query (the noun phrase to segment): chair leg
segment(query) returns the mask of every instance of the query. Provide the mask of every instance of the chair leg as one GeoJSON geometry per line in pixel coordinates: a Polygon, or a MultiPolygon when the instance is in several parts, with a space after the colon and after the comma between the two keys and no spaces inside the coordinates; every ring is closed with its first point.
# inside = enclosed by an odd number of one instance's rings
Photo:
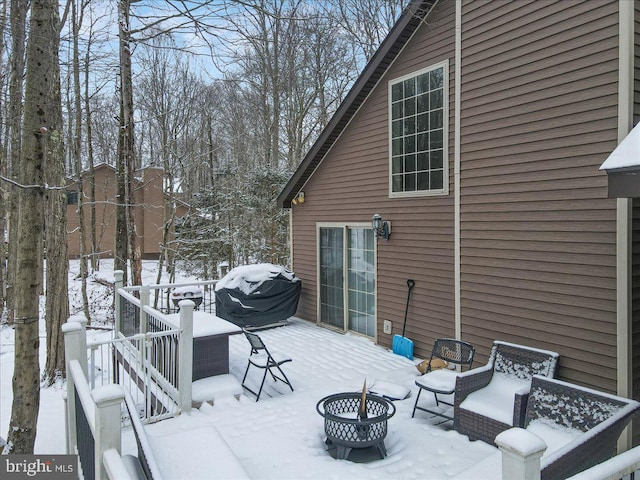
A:
{"type": "Polygon", "coordinates": [[[412,418],[414,418],[415,413],[420,396],[421,392],[422,392],[422,388],[419,388],[417,398],[416,396],[416,401],[415,401],[412,413],[412,418]]]}
{"type": "Polygon", "coordinates": [[[242,385],[244,385],[245,381],[246,378],[251,364],[252,363],[248,362],[247,367],[244,374],[242,382],[242,385]]]}
{"type": "Polygon", "coordinates": [[[282,369],[278,365],[278,369],[282,375],[286,383],[290,388],[293,393],[294,390],[291,383],[286,375],[282,369]]]}
{"type": "Polygon", "coordinates": [[[259,400],[261,393],[262,390],[266,379],[268,368],[266,368],[264,373],[263,378],[261,383],[260,388],[257,395],[256,402],[259,400]]]}

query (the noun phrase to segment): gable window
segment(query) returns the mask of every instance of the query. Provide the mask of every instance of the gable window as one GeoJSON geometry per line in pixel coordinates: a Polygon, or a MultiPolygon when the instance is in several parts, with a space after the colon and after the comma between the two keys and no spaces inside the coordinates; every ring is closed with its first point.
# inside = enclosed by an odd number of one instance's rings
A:
{"type": "Polygon", "coordinates": [[[390,197],[402,196],[444,194],[448,193],[448,172],[447,151],[448,125],[448,62],[444,62],[412,74],[389,82],[390,114],[390,197]]]}

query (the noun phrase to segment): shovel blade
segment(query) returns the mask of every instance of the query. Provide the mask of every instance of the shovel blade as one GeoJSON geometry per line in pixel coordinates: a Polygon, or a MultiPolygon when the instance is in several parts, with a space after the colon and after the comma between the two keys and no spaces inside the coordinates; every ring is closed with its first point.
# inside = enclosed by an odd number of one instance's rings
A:
{"type": "Polygon", "coordinates": [[[413,359],[413,355],[414,345],[413,341],[403,336],[395,334],[393,338],[392,348],[394,353],[405,357],[411,360],[413,359]]]}

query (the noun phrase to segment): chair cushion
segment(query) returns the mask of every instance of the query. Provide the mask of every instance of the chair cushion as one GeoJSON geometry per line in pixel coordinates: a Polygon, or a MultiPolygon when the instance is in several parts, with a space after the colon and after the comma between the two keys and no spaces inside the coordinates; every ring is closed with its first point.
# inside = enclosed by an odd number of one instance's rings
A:
{"type": "MultiPolygon", "coordinates": [[[[260,368],[266,368],[268,359],[267,353],[259,353],[250,356],[249,361],[254,365],[260,368]]],[[[291,361],[291,358],[277,352],[271,352],[272,357],[274,361],[278,364],[286,362],[291,361]]]]}
{"type": "Polygon", "coordinates": [[[494,373],[492,379],[487,386],[468,395],[460,404],[460,408],[488,417],[508,425],[513,425],[513,419],[515,398],[515,394],[519,391],[526,392],[530,385],[530,381],[519,379],[512,376],[498,373],[494,373]]]}
{"type": "Polygon", "coordinates": [[[422,388],[439,393],[445,393],[449,394],[454,392],[456,383],[456,378],[458,374],[456,371],[448,369],[441,369],[439,370],[435,370],[420,377],[415,381],[416,385],[422,388]]]}
{"type": "Polygon", "coordinates": [[[546,419],[537,419],[531,421],[527,427],[526,430],[534,434],[543,440],[547,444],[547,448],[543,455],[543,458],[565,446],[570,443],[583,434],[583,432],[577,429],[567,427],[556,423],[546,419]]]}

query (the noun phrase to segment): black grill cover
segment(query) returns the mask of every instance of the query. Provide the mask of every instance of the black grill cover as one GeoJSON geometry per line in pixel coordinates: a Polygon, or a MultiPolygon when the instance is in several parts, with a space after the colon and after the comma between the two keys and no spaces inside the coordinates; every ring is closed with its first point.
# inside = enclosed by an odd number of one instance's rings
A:
{"type": "Polygon", "coordinates": [[[292,273],[280,267],[269,264],[261,264],[256,267],[264,267],[264,271],[269,273],[268,278],[256,280],[255,269],[248,270],[256,266],[243,266],[234,268],[221,280],[220,284],[233,283],[234,288],[216,288],[215,294],[216,306],[216,316],[243,327],[260,327],[279,322],[287,319],[296,313],[301,287],[301,281],[292,273]],[[225,282],[226,276],[232,276],[237,280],[234,282],[225,282]],[[243,270],[246,267],[247,271],[247,277],[243,278],[243,270]],[[239,280],[242,284],[243,288],[236,287],[239,280]]]}

